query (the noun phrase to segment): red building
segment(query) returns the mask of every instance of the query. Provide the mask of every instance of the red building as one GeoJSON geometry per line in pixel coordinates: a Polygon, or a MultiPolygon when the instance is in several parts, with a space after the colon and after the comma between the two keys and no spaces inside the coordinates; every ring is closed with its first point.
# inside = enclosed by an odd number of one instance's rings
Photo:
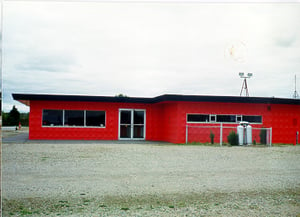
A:
{"type": "MultiPolygon", "coordinates": [[[[240,121],[248,121],[252,127],[265,127],[272,128],[272,143],[287,143],[294,144],[296,140],[296,136],[300,129],[300,99],[295,99],[248,97],[218,96],[176,95],[164,95],[152,98],[117,97],[70,95],[17,94],[13,94],[13,98],[31,107],[30,108],[29,129],[29,139],[36,140],[48,139],[51,140],[136,140],[163,141],[175,143],[185,143],[187,135],[186,126],[219,126],[219,125],[236,127],[240,121]]],[[[228,135],[223,135],[225,143],[228,135]]],[[[190,137],[195,135],[191,134],[190,137]]]]}

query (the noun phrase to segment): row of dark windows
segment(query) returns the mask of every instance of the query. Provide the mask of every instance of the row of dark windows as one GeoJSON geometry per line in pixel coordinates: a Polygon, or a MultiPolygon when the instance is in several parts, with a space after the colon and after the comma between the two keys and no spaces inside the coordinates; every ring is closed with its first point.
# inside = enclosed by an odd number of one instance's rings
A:
{"type": "MultiPolygon", "coordinates": [[[[42,126],[77,126],[100,127],[105,127],[105,111],[99,111],[77,110],[43,110],[43,115],[42,126]]],[[[250,123],[262,123],[262,116],[252,115],[223,115],[201,114],[187,114],[187,122],[198,123],[238,123],[242,121],[246,121],[250,123]]],[[[135,120],[138,122],[134,124],[138,124],[140,121],[143,122],[143,117],[139,114],[135,114],[135,120]]],[[[126,123],[126,119],[120,122],[122,123],[126,123]]]]}
{"type": "Polygon", "coordinates": [[[187,117],[187,122],[198,123],[238,123],[242,121],[246,121],[250,123],[262,123],[262,116],[254,115],[223,115],[201,114],[188,114],[187,117]]]}
{"type": "Polygon", "coordinates": [[[105,111],[99,111],[77,110],[43,110],[43,114],[42,123],[43,126],[78,126],[85,127],[83,126],[92,127],[105,127],[105,111]]]}

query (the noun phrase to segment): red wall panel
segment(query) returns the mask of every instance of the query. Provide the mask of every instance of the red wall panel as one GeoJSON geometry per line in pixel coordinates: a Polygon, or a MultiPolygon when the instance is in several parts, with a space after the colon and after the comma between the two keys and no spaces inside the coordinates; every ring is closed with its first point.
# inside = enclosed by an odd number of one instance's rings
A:
{"type": "MultiPolygon", "coordinates": [[[[300,126],[299,122],[300,118],[300,106],[298,105],[275,104],[269,105],[270,104],[240,103],[225,103],[203,102],[179,102],[180,107],[179,111],[180,119],[180,132],[183,132],[186,125],[186,120],[183,120],[188,113],[219,114],[229,114],[256,115],[261,115],[263,120],[263,124],[255,124],[251,126],[257,128],[265,127],[269,128],[272,127],[272,143],[286,143],[291,144],[295,143],[296,137],[296,132],[299,131],[300,133],[300,126]]],[[[185,135],[179,134],[178,143],[181,143],[185,141],[185,135]]],[[[229,132],[223,133],[223,141],[227,141],[227,136],[229,132]]],[[[259,132],[255,131],[253,138],[259,138],[259,132]]],[[[231,124],[223,124],[223,126],[237,126],[237,124],[233,125],[231,124]]],[[[197,125],[207,126],[207,124],[199,124],[197,125]]],[[[217,138],[217,134],[215,138],[217,138]]]]}
{"type": "MultiPolygon", "coordinates": [[[[149,105],[145,104],[117,103],[86,102],[66,102],[56,101],[31,101],[30,108],[30,130],[29,139],[50,139],[83,140],[118,140],[118,128],[119,110],[120,108],[139,109],[146,109],[146,120],[148,119],[147,114],[149,111],[151,113],[149,105]],[[87,110],[101,110],[106,112],[106,124],[105,128],[95,128],[73,127],[42,127],[42,109],[54,109],[87,110]]],[[[151,124],[146,124],[146,139],[148,139],[147,132],[152,132],[151,124]]],[[[148,138],[151,140],[151,133],[148,138]]],[[[149,120],[151,121],[151,115],[150,114],[149,120]]]]}
{"type": "MultiPolygon", "coordinates": [[[[238,103],[196,102],[162,102],[150,104],[134,103],[116,103],[94,102],[75,102],[53,101],[30,101],[30,126],[29,139],[57,139],[80,140],[118,140],[119,109],[123,108],[134,109],[146,109],[146,140],[159,141],[165,141],[175,143],[184,143],[186,138],[186,120],[187,114],[195,113],[212,114],[226,114],[261,115],[263,119],[263,124],[252,125],[255,127],[272,127],[273,131],[273,143],[294,143],[296,139],[296,132],[300,130],[300,105],[272,104],[238,103]],[[42,109],[99,110],[106,111],[106,124],[105,128],[100,128],[42,127],[42,109]]],[[[230,132],[223,133],[223,141],[227,141],[227,134],[230,132]]],[[[219,136],[218,131],[215,134],[215,142],[219,136]]],[[[253,135],[254,138],[259,136],[253,135]]],[[[230,126],[237,126],[231,124],[230,126]]]]}

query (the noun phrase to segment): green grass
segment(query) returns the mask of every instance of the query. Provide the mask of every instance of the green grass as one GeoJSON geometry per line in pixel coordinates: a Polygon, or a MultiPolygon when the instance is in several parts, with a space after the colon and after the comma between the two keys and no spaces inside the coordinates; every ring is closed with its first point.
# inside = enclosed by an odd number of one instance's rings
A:
{"type": "Polygon", "coordinates": [[[43,156],[42,158],[41,156],[41,161],[45,161],[51,157],[43,156]]]}

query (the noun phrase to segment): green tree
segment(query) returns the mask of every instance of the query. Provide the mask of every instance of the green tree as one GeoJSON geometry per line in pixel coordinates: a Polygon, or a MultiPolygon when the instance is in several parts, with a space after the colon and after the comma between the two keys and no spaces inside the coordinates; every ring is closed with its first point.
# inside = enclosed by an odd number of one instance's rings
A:
{"type": "Polygon", "coordinates": [[[127,95],[120,93],[122,94],[118,94],[114,97],[129,97],[127,95]]]}
{"type": "Polygon", "coordinates": [[[20,113],[15,106],[15,104],[12,109],[9,113],[8,119],[7,122],[8,122],[7,125],[10,126],[18,126],[20,121],[20,113]]]}
{"type": "Polygon", "coordinates": [[[3,126],[7,126],[8,124],[7,125],[8,122],[8,118],[9,114],[3,111],[2,112],[2,124],[3,126]]]}
{"type": "MultiPolygon", "coordinates": [[[[12,123],[12,119],[10,115],[10,112],[6,112],[2,111],[2,125],[5,126],[16,126],[16,120],[15,123],[12,123]]],[[[20,122],[22,126],[29,126],[29,112],[27,113],[20,113],[20,118],[18,123],[17,121],[17,126],[19,123],[20,122]]]]}
{"type": "Polygon", "coordinates": [[[29,113],[20,113],[20,122],[22,126],[29,126],[29,113]]]}

